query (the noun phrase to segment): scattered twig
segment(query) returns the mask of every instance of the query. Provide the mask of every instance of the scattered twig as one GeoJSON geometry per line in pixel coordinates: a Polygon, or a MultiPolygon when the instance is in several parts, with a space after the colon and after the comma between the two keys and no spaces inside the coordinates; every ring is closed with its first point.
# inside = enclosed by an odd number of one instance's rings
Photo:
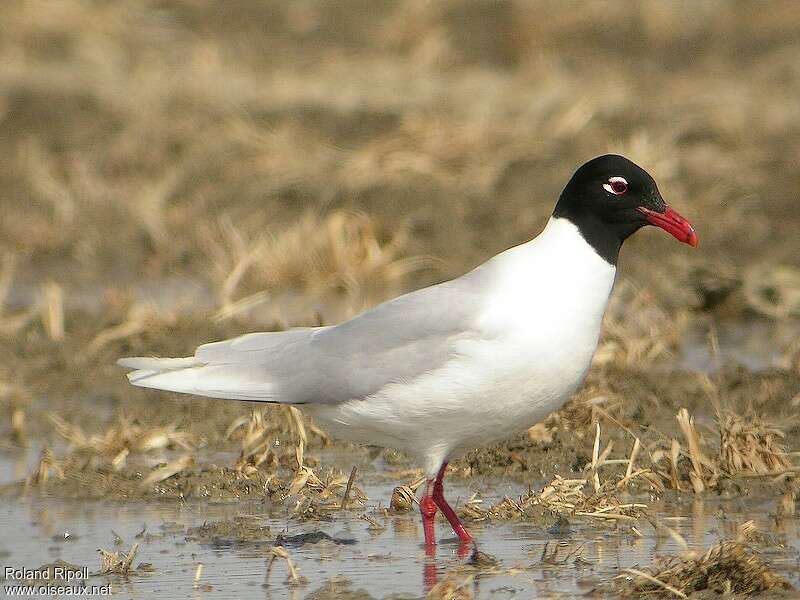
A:
{"type": "Polygon", "coordinates": [[[342,510],[346,509],[349,498],[350,493],[357,471],[357,465],[353,465],[344,493],[342,500],[341,506],[342,510]]]}

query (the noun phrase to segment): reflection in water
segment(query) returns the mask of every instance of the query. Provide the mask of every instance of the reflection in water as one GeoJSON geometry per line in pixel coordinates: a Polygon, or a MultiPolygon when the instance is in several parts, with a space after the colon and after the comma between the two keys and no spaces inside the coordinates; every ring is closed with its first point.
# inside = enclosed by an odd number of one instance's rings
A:
{"type": "MultiPolygon", "coordinates": [[[[438,582],[438,577],[440,566],[436,559],[438,553],[442,542],[440,541],[438,546],[424,546],[425,550],[425,558],[423,561],[422,577],[423,589],[426,595],[438,582]]],[[[462,541],[456,538],[457,548],[456,555],[460,561],[468,562],[472,562],[476,559],[477,547],[472,543],[462,541]]]]}
{"type": "MultiPolygon", "coordinates": [[[[798,538],[796,517],[792,516],[775,523],[776,498],[721,500],[710,497],[679,505],[673,501],[649,506],[656,518],[679,534],[674,538],[643,523],[638,526],[641,537],[628,528],[581,521],[572,522],[569,535],[554,537],[541,527],[524,523],[478,524],[474,529],[482,550],[496,557],[499,565],[487,574],[468,566],[471,547],[461,547],[456,538],[440,539],[439,545],[427,551],[422,543],[416,511],[407,515],[370,515],[387,527],[379,531],[353,512],[338,513],[329,521],[297,521],[284,514],[265,516],[263,505],[254,501],[223,504],[174,503],[93,503],[34,499],[4,500],[0,505],[0,552],[8,552],[2,564],[35,567],[60,559],[95,570],[99,565],[97,548],[126,549],[134,542],[140,543],[137,561],[152,563],[156,572],[112,581],[114,591],[137,597],[172,596],[207,597],[206,590],[221,598],[262,596],[268,598],[304,597],[319,587],[337,585],[353,591],[361,589],[378,599],[392,593],[417,597],[449,576],[462,581],[472,574],[477,598],[584,594],[621,573],[621,569],[649,565],[655,551],[665,554],[681,552],[680,536],[690,548],[705,548],[721,537],[735,535],[736,525],[753,518],[761,530],[781,541],[769,550],[769,563],[797,585],[798,538]],[[188,528],[244,516],[270,528],[270,536],[322,531],[334,538],[354,538],[358,543],[345,545],[322,542],[288,549],[307,585],[287,586],[285,562],[276,563],[267,582],[265,572],[270,542],[223,544],[186,540],[188,528]],[[195,581],[198,562],[204,565],[199,581],[195,581]],[[62,539],[66,530],[71,534],[69,541],[62,539]],[[122,540],[115,545],[115,532],[122,540]]],[[[479,485],[486,501],[524,491],[504,482],[474,480],[461,496],[466,498],[479,485]]],[[[391,495],[391,485],[382,483],[364,486],[374,503],[391,495]]]]}
{"type": "Polygon", "coordinates": [[[428,546],[426,549],[426,557],[423,563],[423,589],[426,594],[437,584],[437,567],[436,560],[437,546],[428,546]]]}

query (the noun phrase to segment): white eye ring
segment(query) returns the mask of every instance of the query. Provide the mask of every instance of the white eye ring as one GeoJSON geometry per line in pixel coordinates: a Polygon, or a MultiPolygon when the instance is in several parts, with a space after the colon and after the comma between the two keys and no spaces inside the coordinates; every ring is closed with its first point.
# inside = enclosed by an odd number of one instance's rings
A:
{"type": "Polygon", "coordinates": [[[612,177],[608,179],[608,183],[603,184],[604,190],[612,194],[617,195],[622,195],[627,191],[628,187],[628,182],[622,177],[612,177]]]}

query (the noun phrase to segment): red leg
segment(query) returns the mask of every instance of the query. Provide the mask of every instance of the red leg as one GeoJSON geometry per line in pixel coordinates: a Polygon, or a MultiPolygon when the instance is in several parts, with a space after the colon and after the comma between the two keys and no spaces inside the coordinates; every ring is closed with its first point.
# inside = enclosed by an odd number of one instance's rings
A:
{"type": "Polygon", "coordinates": [[[420,499],[419,504],[423,522],[425,545],[429,547],[436,544],[434,523],[437,510],[437,504],[431,493],[431,489],[435,486],[433,480],[428,480],[423,497],[420,499]]]}
{"type": "Polygon", "coordinates": [[[443,480],[448,463],[444,462],[434,482],[433,489],[432,499],[436,506],[440,508],[455,532],[463,544],[475,543],[472,537],[463,525],[454,510],[447,502],[444,496],[443,480]]]}
{"type": "Polygon", "coordinates": [[[426,559],[423,566],[423,584],[426,596],[437,583],[438,578],[436,558],[436,545],[426,545],[425,548],[426,559]]]}

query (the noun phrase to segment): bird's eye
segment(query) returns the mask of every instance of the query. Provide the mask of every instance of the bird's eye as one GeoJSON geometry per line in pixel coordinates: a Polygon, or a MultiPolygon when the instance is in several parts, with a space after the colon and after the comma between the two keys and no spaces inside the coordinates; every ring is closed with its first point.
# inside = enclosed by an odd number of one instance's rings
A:
{"type": "Polygon", "coordinates": [[[608,183],[603,184],[603,187],[606,191],[615,195],[621,195],[625,193],[628,189],[628,182],[622,177],[612,177],[608,179],[608,183]]]}

